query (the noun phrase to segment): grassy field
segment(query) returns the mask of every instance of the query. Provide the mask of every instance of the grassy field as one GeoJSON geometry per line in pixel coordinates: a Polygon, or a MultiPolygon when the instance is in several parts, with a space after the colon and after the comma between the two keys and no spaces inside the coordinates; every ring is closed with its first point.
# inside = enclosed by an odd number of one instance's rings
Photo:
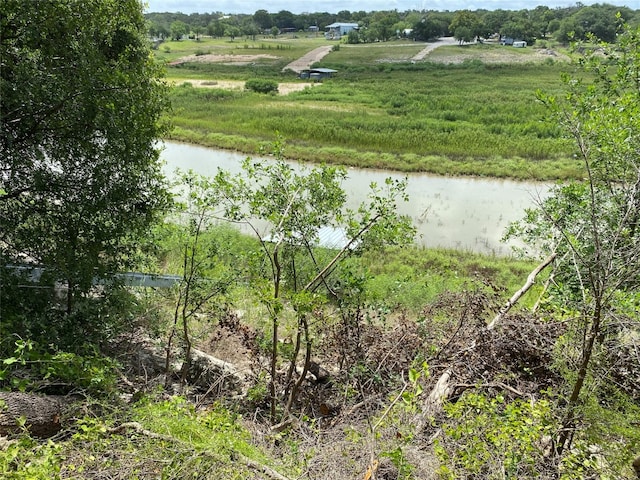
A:
{"type": "Polygon", "coordinates": [[[560,75],[570,67],[556,57],[531,48],[517,49],[495,45],[447,46],[438,48],[422,61],[409,61],[425,44],[403,41],[363,45],[338,44],[319,65],[337,70],[338,74],[319,85],[286,95],[265,95],[238,90],[232,91],[216,88],[193,88],[184,81],[230,79],[271,78],[280,82],[302,82],[291,72],[282,72],[283,66],[311,49],[328,42],[317,38],[283,38],[240,41],[173,42],[161,46],[158,57],[173,62],[196,51],[235,56],[212,62],[191,61],[167,68],[167,78],[179,84],[172,92],[174,130],[171,139],[253,153],[280,133],[287,141],[287,156],[301,160],[405,171],[421,171],[447,175],[473,175],[542,180],[576,178],[583,174],[573,155],[573,145],[547,117],[545,107],[536,100],[536,89],[556,94],[561,88],[560,75]],[[256,55],[252,61],[247,60],[239,55],[256,55]]]}

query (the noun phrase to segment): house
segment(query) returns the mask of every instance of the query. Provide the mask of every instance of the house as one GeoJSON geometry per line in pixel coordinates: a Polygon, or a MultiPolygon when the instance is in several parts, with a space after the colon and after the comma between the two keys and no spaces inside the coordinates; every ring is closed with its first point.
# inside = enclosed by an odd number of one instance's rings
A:
{"type": "Polygon", "coordinates": [[[359,29],[359,25],[356,23],[333,23],[325,27],[328,31],[324,33],[326,39],[340,39],[343,35],[347,35],[350,31],[359,29]]]}
{"type": "Polygon", "coordinates": [[[524,48],[527,46],[527,42],[525,41],[514,41],[512,45],[515,48],[524,48]]]}

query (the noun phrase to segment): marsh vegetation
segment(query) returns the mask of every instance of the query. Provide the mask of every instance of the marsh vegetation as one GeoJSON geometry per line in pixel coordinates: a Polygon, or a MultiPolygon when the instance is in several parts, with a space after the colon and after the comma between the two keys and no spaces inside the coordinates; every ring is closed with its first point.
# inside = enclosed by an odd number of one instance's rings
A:
{"type": "MultiPolygon", "coordinates": [[[[380,45],[343,45],[323,59],[322,66],[339,71],[333,78],[324,80],[322,84],[283,96],[261,95],[249,92],[191,88],[190,79],[250,79],[256,76],[289,82],[297,81],[291,72],[280,72],[289,57],[240,66],[218,62],[206,64],[193,62],[168,67],[168,76],[177,86],[172,92],[174,130],[171,139],[252,153],[273,139],[276,131],[288,139],[288,156],[301,160],[407,171],[419,171],[447,175],[472,175],[542,180],[576,178],[584,173],[573,157],[573,146],[546,116],[544,107],[536,99],[536,91],[557,92],[561,87],[560,74],[570,69],[569,64],[531,49],[515,52],[497,44],[441,47],[419,62],[407,61],[425,45],[399,41],[380,45]],[[510,62],[511,53],[526,61],[510,62]],[[460,60],[460,51],[469,56],[460,60]]],[[[275,44],[284,51],[300,42],[309,48],[318,42],[291,38],[275,44]]],[[[233,48],[236,53],[257,50],[257,45],[245,43],[247,49],[233,48]]],[[[228,41],[210,40],[212,52],[221,43],[228,47],[228,41]]]]}

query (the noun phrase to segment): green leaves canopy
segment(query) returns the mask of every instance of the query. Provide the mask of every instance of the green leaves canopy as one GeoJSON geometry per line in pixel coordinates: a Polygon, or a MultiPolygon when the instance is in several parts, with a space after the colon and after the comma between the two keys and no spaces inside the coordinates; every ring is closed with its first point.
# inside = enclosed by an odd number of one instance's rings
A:
{"type": "Polygon", "coordinates": [[[0,241],[5,258],[26,257],[55,269],[57,278],[67,280],[71,288],[88,289],[94,276],[125,265],[138,237],[156,218],[167,202],[155,141],[165,130],[159,121],[167,106],[161,74],[149,55],[141,4],[136,0],[50,0],[45,2],[6,0],[0,4],[0,59],[0,97],[2,104],[0,120],[0,241]]]}

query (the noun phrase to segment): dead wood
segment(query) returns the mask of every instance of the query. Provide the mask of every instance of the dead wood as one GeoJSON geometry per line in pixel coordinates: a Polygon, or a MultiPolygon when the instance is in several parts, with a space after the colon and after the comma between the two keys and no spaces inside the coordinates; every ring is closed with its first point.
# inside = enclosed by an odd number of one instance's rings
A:
{"type": "Polygon", "coordinates": [[[191,360],[188,378],[189,383],[203,388],[205,391],[210,392],[216,389],[221,392],[234,392],[237,394],[242,394],[246,391],[247,383],[245,374],[233,364],[219,359],[200,350],[193,348],[191,351],[191,360]]]}
{"type": "Polygon", "coordinates": [[[69,397],[40,395],[20,392],[0,392],[0,435],[6,435],[26,429],[31,435],[46,438],[54,435],[61,430],[61,417],[64,405],[69,403],[69,397]]]}
{"type": "Polygon", "coordinates": [[[497,324],[519,300],[535,283],[536,276],[545,268],[550,264],[551,264],[556,257],[555,252],[549,256],[530,273],[524,285],[516,292],[514,294],[500,310],[499,312],[487,326],[487,330],[490,331],[494,329],[497,324]]]}

